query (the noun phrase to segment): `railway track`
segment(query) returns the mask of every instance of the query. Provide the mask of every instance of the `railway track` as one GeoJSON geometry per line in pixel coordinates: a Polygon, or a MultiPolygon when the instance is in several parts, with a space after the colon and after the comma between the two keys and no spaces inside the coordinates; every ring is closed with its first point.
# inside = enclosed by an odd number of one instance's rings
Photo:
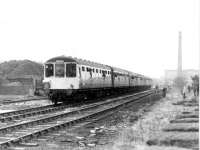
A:
{"type": "MultiPolygon", "coordinates": [[[[118,108],[123,106],[128,103],[138,101],[142,98],[153,94],[156,91],[144,91],[146,92],[141,92],[136,94],[121,96],[117,98],[113,98],[106,101],[91,104],[81,107],[66,111],[61,111],[54,113],[48,114],[45,116],[38,118],[34,118],[28,121],[25,121],[5,126],[0,128],[0,146],[1,148],[5,148],[10,145],[36,137],[45,134],[54,130],[58,130],[60,128],[73,125],[80,122],[85,121],[89,119],[94,119],[99,115],[110,113],[118,108]]],[[[23,115],[23,112],[22,114],[19,115],[23,115]]]]}
{"type": "Polygon", "coordinates": [[[46,97],[38,97],[40,98],[35,98],[25,99],[21,99],[13,101],[11,100],[3,100],[1,103],[5,105],[6,105],[14,103],[18,103],[32,101],[44,100],[48,100],[48,98],[46,97]]]}
{"type": "Polygon", "coordinates": [[[24,109],[13,111],[2,113],[0,115],[0,122],[12,121],[13,120],[22,118],[29,117],[37,115],[44,114],[57,111],[61,110],[68,107],[68,105],[59,105],[56,107],[53,105],[48,105],[44,106],[36,107],[24,109]]]}
{"type": "MultiPolygon", "coordinates": [[[[13,111],[5,113],[0,114],[0,121],[2,122],[11,121],[15,120],[13,121],[17,122],[15,121],[19,122],[23,121],[22,118],[31,117],[35,117],[33,116],[38,115],[39,118],[44,117],[44,115],[48,113],[52,113],[54,116],[53,112],[57,116],[56,112],[58,111],[62,111],[59,113],[66,113],[61,110],[63,110],[69,106],[67,105],[59,105],[55,107],[54,105],[46,105],[48,106],[44,106],[32,108],[24,109],[16,111],[13,111]],[[22,120],[19,120],[20,119],[22,120]]],[[[122,97],[118,97],[120,98],[111,99],[107,101],[104,101],[95,103],[81,107],[77,108],[71,109],[71,113],[77,113],[75,112],[80,111],[89,108],[89,109],[93,107],[94,108],[114,101],[114,100],[116,101],[122,97]]],[[[13,123],[12,121],[11,123],[13,123]]]]}
{"type": "MultiPolygon", "coordinates": [[[[12,121],[13,120],[18,120],[22,118],[31,117],[37,115],[43,115],[47,113],[52,113],[58,111],[60,111],[68,107],[70,107],[70,105],[63,105],[59,104],[55,107],[54,105],[49,105],[37,107],[29,108],[18,110],[2,113],[0,113],[0,122],[12,121]]],[[[104,102],[99,102],[92,104],[93,105],[98,105],[104,103],[104,102]]],[[[112,101],[112,98],[109,99],[112,101]]]]}

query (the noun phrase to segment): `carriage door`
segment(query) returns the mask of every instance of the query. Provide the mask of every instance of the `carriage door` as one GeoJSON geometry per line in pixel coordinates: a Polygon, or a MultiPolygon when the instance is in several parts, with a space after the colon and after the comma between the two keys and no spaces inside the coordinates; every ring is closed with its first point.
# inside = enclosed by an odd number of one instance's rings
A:
{"type": "Polygon", "coordinates": [[[82,76],[81,75],[81,67],[79,65],[78,69],[79,73],[79,78],[80,80],[82,76]]]}
{"type": "Polygon", "coordinates": [[[111,82],[113,88],[114,86],[115,75],[113,69],[114,68],[111,68],[111,74],[110,72],[111,76],[111,82]]]}

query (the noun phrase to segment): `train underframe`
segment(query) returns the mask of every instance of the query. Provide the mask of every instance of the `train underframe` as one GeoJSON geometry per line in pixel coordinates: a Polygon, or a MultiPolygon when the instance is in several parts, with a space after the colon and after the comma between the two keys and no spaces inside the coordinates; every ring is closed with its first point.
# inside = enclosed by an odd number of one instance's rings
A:
{"type": "Polygon", "coordinates": [[[135,86],[133,87],[122,87],[110,88],[112,87],[106,88],[99,88],[81,89],[67,90],[63,89],[59,89],[49,90],[48,95],[49,99],[56,105],[59,101],[60,102],[67,104],[83,102],[86,100],[92,99],[95,98],[104,97],[110,95],[121,94],[129,92],[137,92],[147,90],[151,88],[151,86],[135,86]]]}

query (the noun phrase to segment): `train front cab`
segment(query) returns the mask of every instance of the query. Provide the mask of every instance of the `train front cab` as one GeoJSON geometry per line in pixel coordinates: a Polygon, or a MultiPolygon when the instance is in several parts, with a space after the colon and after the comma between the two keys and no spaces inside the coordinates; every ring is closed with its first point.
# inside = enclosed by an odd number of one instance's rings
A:
{"type": "Polygon", "coordinates": [[[49,62],[44,65],[44,81],[43,79],[44,86],[47,92],[47,94],[49,98],[53,103],[57,104],[57,102],[64,102],[68,100],[66,98],[71,96],[73,92],[77,90],[79,87],[79,81],[78,74],[77,63],[73,62],[69,62],[57,61],[55,62],[49,62]]]}

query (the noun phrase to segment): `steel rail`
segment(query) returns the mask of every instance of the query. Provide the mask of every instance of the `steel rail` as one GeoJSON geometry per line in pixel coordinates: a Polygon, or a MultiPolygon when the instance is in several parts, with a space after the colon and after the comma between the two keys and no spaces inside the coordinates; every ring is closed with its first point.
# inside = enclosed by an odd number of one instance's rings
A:
{"type": "MultiPolygon", "coordinates": [[[[131,96],[130,95],[125,97],[126,98],[135,98],[133,99],[123,100],[123,101],[119,103],[114,105],[114,104],[109,107],[110,108],[106,108],[84,115],[83,115],[74,119],[72,118],[71,120],[65,121],[61,121],[61,123],[57,123],[57,122],[52,124],[44,125],[39,125],[41,128],[41,126],[45,128],[41,129],[36,127],[34,132],[24,133],[22,131],[23,135],[7,139],[6,139],[1,142],[0,143],[1,146],[7,146],[12,143],[18,142],[22,140],[26,140],[28,137],[28,139],[32,137],[37,136],[41,134],[45,133],[49,131],[57,129],[63,126],[69,126],[74,124],[74,123],[82,121],[86,119],[94,117],[100,114],[108,112],[122,106],[123,105],[137,100],[137,101],[141,98],[145,97],[149,95],[151,95],[155,92],[148,92],[144,93],[145,92],[139,94],[144,94],[137,97],[133,97],[137,94],[135,94],[131,96]]],[[[4,131],[11,131],[11,128],[8,127],[7,130],[5,127],[4,131]]],[[[52,121],[52,117],[56,117],[54,116],[52,116],[50,120],[45,120],[48,121],[52,121]]],[[[3,131],[3,129],[0,129],[0,131],[3,131]]],[[[105,104],[108,103],[107,101],[105,104]]],[[[110,101],[109,101],[110,103],[112,102],[110,101]]],[[[33,129],[30,130],[33,131],[33,129]]],[[[117,99],[119,100],[118,97],[117,99]]],[[[123,99],[122,97],[121,100],[123,99]]],[[[95,107],[97,106],[92,106],[95,107]]],[[[85,108],[88,109],[90,108],[85,108]]],[[[137,95],[139,95],[138,93],[137,95]]],[[[84,109],[83,107],[82,109],[84,109]]],[[[71,111],[70,113],[72,113],[71,111]]],[[[61,113],[60,115],[62,115],[61,113]]],[[[47,117],[46,119],[48,119],[47,117]]],[[[34,120],[33,122],[35,122],[34,120]]]]}
{"type": "Polygon", "coordinates": [[[4,117],[0,118],[0,120],[1,122],[10,121],[14,119],[18,119],[22,118],[29,117],[36,115],[44,114],[57,111],[64,109],[69,106],[65,105],[60,105],[62,106],[52,107],[42,108],[42,111],[41,108],[38,107],[38,109],[33,111],[22,113],[15,115],[4,117]]]}
{"type": "Polygon", "coordinates": [[[5,117],[11,116],[12,115],[21,114],[25,112],[25,113],[28,112],[34,111],[40,109],[46,109],[52,107],[54,107],[54,105],[47,105],[43,106],[35,107],[23,109],[11,111],[2,113],[0,113],[0,118],[5,117]]]}
{"type": "MultiPolygon", "coordinates": [[[[48,106],[43,106],[30,108],[19,110],[13,111],[2,113],[0,113],[0,120],[1,122],[10,121],[14,119],[18,119],[32,116],[36,115],[43,114],[50,112],[61,110],[67,107],[67,105],[59,105],[56,107],[53,105],[46,105],[48,106]]],[[[99,102],[95,103],[93,104],[98,104],[99,102]]],[[[137,96],[137,93],[136,94],[137,96]]]]}
{"type": "Polygon", "coordinates": [[[2,104],[6,105],[14,103],[18,103],[31,101],[44,100],[48,100],[48,98],[46,97],[40,97],[38,98],[33,98],[27,99],[23,99],[11,101],[2,101],[2,104]]]}
{"type": "MultiPolygon", "coordinates": [[[[20,128],[24,126],[29,126],[41,123],[48,121],[50,121],[60,118],[66,117],[70,115],[72,115],[76,113],[79,113],[79,115],[81,111],[90,109],[94,108],[99,107],[102,105],[104,105],[115,102],[115,101],[119,101],[120,99],[124,99],[123,100],[127,98],[133,97],[138,98],[134,96],[139,95],[137,94],[133,94],[135,95],[132,95],[124,96],[120,97],[111,99],[108,101],[104,101],[106,102],[102,101],[102,102],[89,105],[76,109],[73,110],[68,112],[62,113],[64,112],[60,112],[56,114],[51,114],[53,115],[42,117],[44,118],[37,119],[30,121],[22,122],[18,123],[3,127],[0,127],[0,133],[5,133],[8,129],[9,131],[20,128]]],[[[149,91],[148,91],[146,92],[145,93],[147,93],[148,95],[149,91]]],[[[144,93],[143,91],[142,93],[139,94],[145,94],[144,93]]]]}

